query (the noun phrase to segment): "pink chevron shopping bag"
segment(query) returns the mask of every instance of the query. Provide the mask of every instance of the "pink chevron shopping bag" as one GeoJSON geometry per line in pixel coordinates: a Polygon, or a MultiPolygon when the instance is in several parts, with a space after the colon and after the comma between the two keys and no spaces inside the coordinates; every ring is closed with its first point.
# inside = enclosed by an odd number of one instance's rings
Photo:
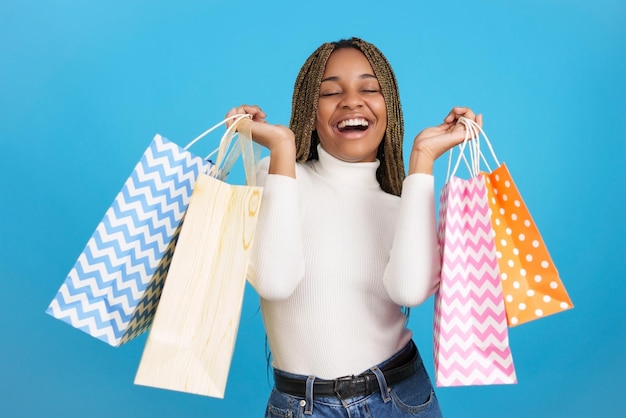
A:
{"type": "Polygon", "coordinates": [[[440,197],[438,237],[442,260],[440,287],[435,297],[434,330],[434,361],[437,386],[459,386],[517,383],[511,351],[509,346],[507,322],[487,198],[487,191],[483,177],[474,175],[468,181],[452,175],[442,189],[440,197]]]}

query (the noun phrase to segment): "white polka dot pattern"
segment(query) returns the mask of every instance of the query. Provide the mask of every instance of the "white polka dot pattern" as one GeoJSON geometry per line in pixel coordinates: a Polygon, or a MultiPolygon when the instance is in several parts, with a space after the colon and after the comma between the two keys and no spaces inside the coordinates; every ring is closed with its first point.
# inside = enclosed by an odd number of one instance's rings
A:
{"type": "Polygon", "coordinates": [[[488,192],[492,226],[494,230],[498,265],[500,272],[507,316],[509,326],[519,325],[536,319],[572,308],[573,306],[538,230],[512,179],[506,166],[503,164],[490,174],[483,173],[488,192]]]}

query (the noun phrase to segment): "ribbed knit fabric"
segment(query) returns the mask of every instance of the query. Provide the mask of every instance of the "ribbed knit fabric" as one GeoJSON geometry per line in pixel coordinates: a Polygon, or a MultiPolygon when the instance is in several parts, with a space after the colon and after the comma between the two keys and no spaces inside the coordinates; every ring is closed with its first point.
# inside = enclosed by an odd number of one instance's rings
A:
{"type": "Polygon", "coordinates": [[[410,340],[412,333],[406,328],[401,306],[417,306],[434,293],[438,285],[439,257],[436,236],[433,176],[419,174],[408,176],[404,181],[402,198],[381,191],[375,175],[379,162],[365,163],[347,163],[334,158],[318,146],[319,159],[296,165],[296,179],[278,175],[267,175],[269,159],[261,161],[258,178],[264,189],[251,262],[249,279],[261,298],[261,308],[275,368],[288,372],[328,379],[359,373],[393,355],[410,340]]]}

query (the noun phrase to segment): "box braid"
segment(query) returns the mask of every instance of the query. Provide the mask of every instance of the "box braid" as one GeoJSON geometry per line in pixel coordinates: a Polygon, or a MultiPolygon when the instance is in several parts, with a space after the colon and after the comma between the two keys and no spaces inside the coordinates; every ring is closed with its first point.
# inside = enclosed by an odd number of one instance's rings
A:
{"type": "Polygon", "coordinates": [[[379,49],[375,45],[354,37],[336,42],[324,43],[310,55],[300,70],[295,83],[292,101],[292,109],[290,127],[295,134],[297,151],[296,159],[300,162],[317,159],[317,146],[319,142],[315,126],[321,81],[328,58],[334,50],[344,48],[353,48],[362,52],[368,60],[381,87],[381,91],[386,104],[387,120],[386,132],[378,150],[377,157],[381,162],[376,174],[379,184],[385,192],[400,196],[402,188],[402,182],[405,176],[402,148],[404,129],[403,117],[399,97],[399,93],[395,75],[388,61],[379,49]]]}

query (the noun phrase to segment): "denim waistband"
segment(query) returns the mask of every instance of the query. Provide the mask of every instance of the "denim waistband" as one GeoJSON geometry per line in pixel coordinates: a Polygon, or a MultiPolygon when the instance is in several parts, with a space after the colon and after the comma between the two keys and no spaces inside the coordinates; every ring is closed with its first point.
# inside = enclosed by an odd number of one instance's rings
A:
{"type": "Polygon", "coordinates": [[[386,392],[387,385],[393,385],[413,375],[422,361],[416,346],[412,339],[404,348],[387,360],[369,369],[358,375],[345,376],[330,380],[318,379],[313,376],[297,375],[274,369],[274,376],[276,389],[284,393],[305,398],[326,397],[331,396],[343,399],[359,396],[366,396],[377,391],[386,392]]]}

